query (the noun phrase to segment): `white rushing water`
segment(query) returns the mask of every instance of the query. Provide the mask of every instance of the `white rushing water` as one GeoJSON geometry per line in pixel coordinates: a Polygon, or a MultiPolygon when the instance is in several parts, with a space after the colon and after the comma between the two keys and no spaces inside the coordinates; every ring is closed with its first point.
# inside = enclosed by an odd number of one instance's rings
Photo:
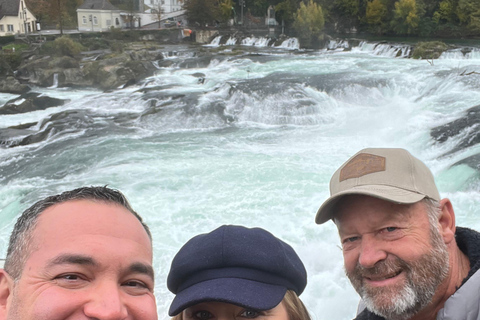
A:
{"type": "MultiPolygon", "coordinates": [[[[308,286],[302,297],[315,320],[345,320],[354,317],[358,298],[345,276],[336,228],[331,222],[319,226],[314,223],[315,212],[328,195],[329,178],[338,166],[362,147],[404,147],[424,161],[433,171],[442,195],[451,199],[457,214],[457,224],[480,230],[480,192],[478,171],[466,165],[452,165],[480,151],[476,144],[452,152],[476,127],[471,127],[442,143],[435,142],[430,133],[431,129],[461,117],[464,111],[480,103],[480,76],[474,72],[480,63],[478,51],[473,50],[468,57],[446,54],[432,64],[426,61],[401,58],[410,50],[409,46],[363,43],[347,51],[333,49],[308,52],[265,47],[265,40],[248,39],[252,52],[241,43],[242,50],[234,54],[228,46],[211,55],[192,54],[192,47],[172,47],[165,65],[160,64],[156,75],[135,86],[109,93],[57,88],[33,89],[46,95],[72,100],[63,106],[22,114],[0,116],[0,129],[32,122],[31,132],[45,131],[45,138],[27,145],[0,149],[0,250],[5,255],[9,233],[18,214],[41,197],[85,185],[108,185],[124,192],[134,207],[145,219],[153,232],[156,276],[156,294],[160,319],[168,319],[166,311],[172,297],[166,288],[165,281],[171,260],[181,245],[194,235],[210,231],[222,224],[236,224],[265,228],[292,245],[305,263],[308,273],[308,286]]],[[[0,105],[17,96],[0,93],[0,105]]],[[[293,41],[287,47],[299,44],[293,41]]]]}

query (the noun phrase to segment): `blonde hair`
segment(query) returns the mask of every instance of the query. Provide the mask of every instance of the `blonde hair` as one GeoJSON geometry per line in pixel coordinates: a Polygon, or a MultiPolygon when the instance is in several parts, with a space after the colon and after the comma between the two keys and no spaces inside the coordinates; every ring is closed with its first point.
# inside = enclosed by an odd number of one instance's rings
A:
{"type": "MultiPolygon", "coordinates": [[[[293,290],[287,290],[287,291],[283,299],[280,303],[283,303],[285,307],[289,320],[311,320],[309,313],[304,304],[293,290]]],[[[171,320],[183,320],[183,311],[176,315],[172,317],[171,320]]]]}

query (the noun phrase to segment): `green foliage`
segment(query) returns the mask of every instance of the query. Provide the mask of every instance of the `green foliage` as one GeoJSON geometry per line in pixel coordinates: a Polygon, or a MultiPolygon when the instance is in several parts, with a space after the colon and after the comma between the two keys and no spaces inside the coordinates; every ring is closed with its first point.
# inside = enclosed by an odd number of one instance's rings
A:
{"type": "Polygon", "coordinates": [[[4,75],[9,73],[12,71],[17,69],[20,65],[22,61],[21,55],[20,52],[15,51],[15,52],[4,53],[4,52],[0,53],[0,75],[4,75]]]}
{"type": "Polygon", "coordinates": [[[82,36],[82,40],[80,42],[82,46],[86,48],[86,50],[91,51],[96,50],[107,49],[110,47],[110,43],[106,39],[97,37],[93,38],[83,38],[82,36]]]}
{"type": "Polygon", "coordinates": [[[70,56],[72,57],[79,54],[84,48],[80,43],[73,40],[67,36],[63,36],[58,38],[54,41],[45,43],[42,47],[43,53],[48,54],[59,56],[70,56]]]}
{"type": "Polygon", "coordinates": [[[459,0],[457,8],[457,15],[461,23],[466,27],[469,32],[478,35],[480,34],[480,2],[477,0],[459,0]]]}
{"type": "Polygon", "coordinates": [[[386,21],[388,12],[386,3],[381,0],[375,0],[367,2],[366,13],[366,23],[370,26],[371,30],[378,34],[382,34],[386,27],[386,21]]]}
{"type": "Polygon", "coordinates": [[[433,20],[438,24],[453,23],[457,21],[455,20],[458,20],[455,10],[454,1],[450,0],[444,0],[439,3],[439,8],[434,12],[433,16],[433,20]]]}
{"type": "Polygon", "coordinates": [[[29,48],[29,47],[27,44],[23,43],[11,43],[3,47],[3,49],[8,49],[6,50],[14,49],[14,52],[20,52],[29,48]]]}
{"type": "Polygon", "coordinates": [[[293,23],[293,27],[295,30],[299,39],[303,46],[309,46],[313,43],[311,41],[320,40],[325,22],[321,6],[320,6],[313,2],[313,0],[309,0],[309,3],[306,5],[302,2],[299,9],[298,9],[293,23]]]}
{"type": "Polygon", "coordinates": [[[413,52],[411,56],[415,59],[435,59],[439,58],[444,51],[448,49],[448,45],[443,42],[439,41],[431,41],[429,42],[421,42],[417,43],[413,52]]]}
{"type": "Polygon", "coordinates": [[[234,5],[233,0],[219,0],[219,19],[222,23],[223,22],[227,21],[232,18],[233,11],[232,9],[234,5]]]}
{"type": "Polygon", "coordinates": [[[416,0],[400,0],[395,3],[394,18],[391,23],[393,29],[397,34],[404,35],[409,35],[417,33],[420,20],[418,13],[417,7],[416,0]]]}
{"type": "Polygon", "coordinates": [[[424,17],[420,19],[420,20],[418,28],[418,35],[424,37],[430,36],[433,35],[437,32],[438,28],[438,24],[435,22],[429,17],[424,17]]]}
{"type": "Polygon", "coordinates": [[[358,25],[359,9],[359,0],[334,0],[330,13],[334,18],[338,30],[344,32],[358,25]]]}
{"type": "Polygon", "coordinates": [[[124,51],[125,46],[122,42],[116,41],[112,41],[110,45],[111,50],[112,52],[121,53],[124,51]]]}
{"type": "Polygon", "coordinates": [[[220,14],[217,0],[185,0],[184,7],[186,11],[187,18],[190,24],[198,24],[199,26],[214,25],[215,20],[219,20],[220,14]]]}
{"type": "Polygon", "coordinates": [[[11,35],[13,36],[6,36],[0,37],[0,45],[3,45],[11,43],[15,41],[15,36],[11,35]]]}
{"type": "Polygon", "coordinates": [[[276,20],[281,23],[283,21],[287,26],[292,24],[294,20],[294,16],[298,6],[297,2],[294,0],[284,0],[275,6],[275,8],[276,20]]]}

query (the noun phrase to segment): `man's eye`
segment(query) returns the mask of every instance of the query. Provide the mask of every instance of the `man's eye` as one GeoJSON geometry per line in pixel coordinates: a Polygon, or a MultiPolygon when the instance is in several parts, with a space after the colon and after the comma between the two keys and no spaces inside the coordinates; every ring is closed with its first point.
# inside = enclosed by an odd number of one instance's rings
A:
{"type": "Polygon", "coordinates": [[[197,311],[194,315],[195,318],[199,320],[205,320],[213,318],[213,316],[210,312],[203,310],[199,311],[197,311]]]}
{"type": "Polygon", "coordinates": [[[388,232],[392,232],[397,230],[399,228],[395,227],[388,227],[384,229],[388,232]]]}
{"type": "Polygon", "coordinates": [[[125,286],[134,287],[143,288],[147,288],[148,286],[144,283],[140,281],[136,281],[132,280],[133,281],[128,281],[124,283],[125,286]]]}
{"type": "Polygon", "coordinates": [[[246,309],[239,315],[242,317],[252,319],[258,317],[260,314],[260,312],[254,310],[246,309]]]}
{"type": "Polygon", "coordinates": [[[64,274],[57,276],[55,279],[63,280],[72,281],[80,280],[82,278],[79,275],[75,274],[64,274]]]}
{"type": "Polygon", "coordinates": [[[87,285],[88,285],[89,281],[89,280],[86,276],[79,274],[74,274],[68,273],[66,274],[62,274],[57,276],[53,278],[53,282],[57,285],[64,288],[69,289],[77,289],[82,288],[87,285]]]}
{"type": "Polygon", "coordinates": [[[343,243],[344,242],[345,243],[349,243],[357,241],[359,238],[358,236],[354,236],[356,237],[351,237],[344,239],[343,243]]]}

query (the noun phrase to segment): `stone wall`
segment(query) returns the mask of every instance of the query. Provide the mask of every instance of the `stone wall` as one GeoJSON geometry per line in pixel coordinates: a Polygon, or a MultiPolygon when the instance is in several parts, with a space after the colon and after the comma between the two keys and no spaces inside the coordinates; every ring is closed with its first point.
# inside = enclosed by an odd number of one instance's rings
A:
{"type": "Polygon", "coordinates": [[[195,30],[195,42],[200,43],[210,43],[210,42],[214,36],[218,35],[218,30],[195,30]]]}

